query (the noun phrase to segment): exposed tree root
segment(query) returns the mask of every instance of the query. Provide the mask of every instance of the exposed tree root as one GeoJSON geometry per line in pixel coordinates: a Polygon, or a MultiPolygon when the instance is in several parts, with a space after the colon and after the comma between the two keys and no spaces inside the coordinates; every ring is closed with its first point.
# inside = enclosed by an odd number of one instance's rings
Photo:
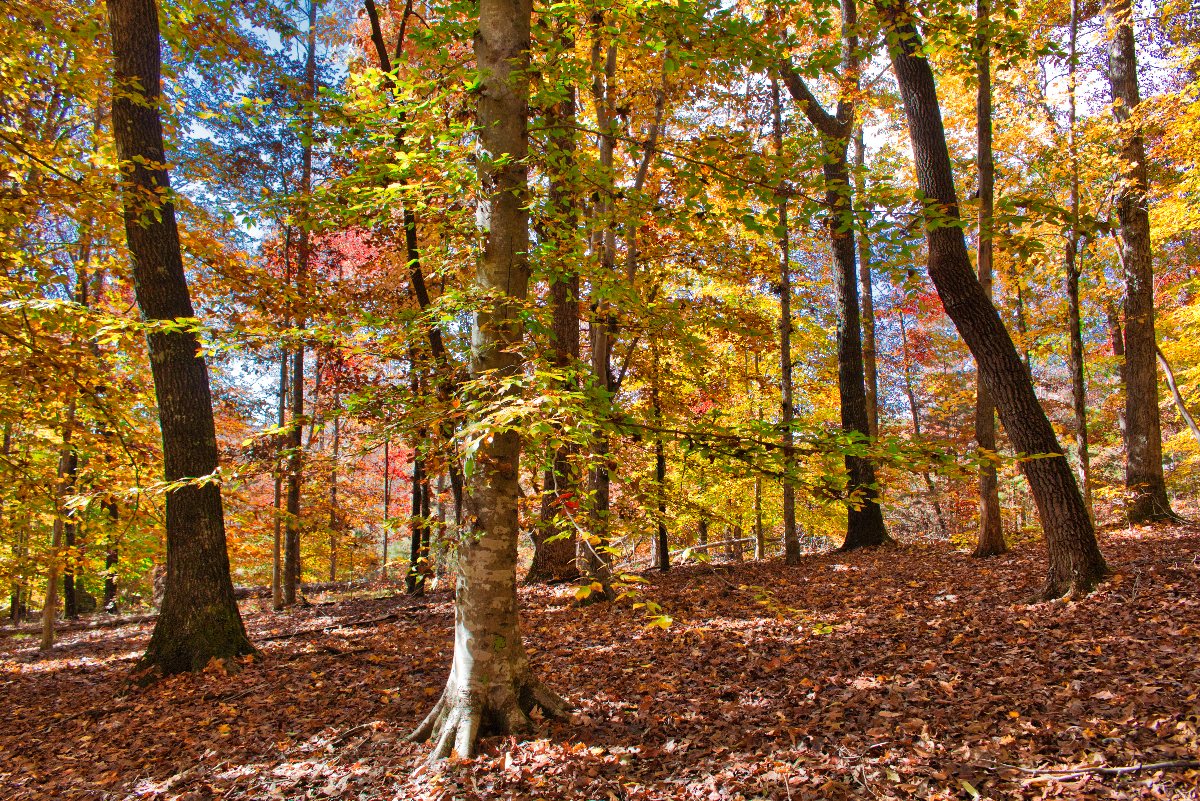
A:
{"type": "Polygon", "coordinates": [[[528,735],[535,729],[529,715],[536,706],[547,718],[564,718],[570,709],[570,705],[533,676],[526,676],[517,687],[493,687],[488,691],[457,687],[453,677],[434,708],[408,738],[412,742],[435,741],[435,746],[427,758],[427,762],[436,762],[455,754],[464,759],[474,756],[479,737],[490,735],[528,735]]]}

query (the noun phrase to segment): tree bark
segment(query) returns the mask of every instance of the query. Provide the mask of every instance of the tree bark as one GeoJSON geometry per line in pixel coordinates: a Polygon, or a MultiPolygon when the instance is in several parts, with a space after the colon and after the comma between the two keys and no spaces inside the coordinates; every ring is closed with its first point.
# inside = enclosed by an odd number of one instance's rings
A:
{"type": "MultiPolygon", "coordinates": [[[[860,320],[855,232],[857,227],[853,212],[848,154],[850,139],[854,129],[855,99],[859,84],[859,53],[857,11],[854,0],[841,0],[842,22],[841,86],[835,112],[831,114],[824,109],[799,75],[784,61],[783,76],[792,97],[821,137],[827,230],[833,256],[834,295],[837,312],[837,346],[838,378],[842,431],[848,435],[869,438],[871,427],[868,406],[860,320]]],[[[847,454],[844,459],[848,477],[846,535],[840,551],[880,545],[889,541],[879,504],[874,466],[866,457],[847,454]]]]}
{"type": "MultiPolygon", "coordinates": [[[[779,222],[780,274],[779,288],[780,300],[780,346],[781,392],[780,424],[782,431],[784,474],[782,488],[783,535],[785,564],[798,564],[801,556],[797,530],[793,476],[796,469],[793,426],[794,418],[793,367],[791,348],[792,321],[791,304],[792,296],[790,257],[790,232],[788,224],[787,198],[781,195],[778,205],[779,222]]],[[[783,157],[783,139],[779,85],[777,79],[772,79],[772,107],[774,143],[777,157],[783,157]]],[[[707,534],[707,522],[702,520],[705,538],[707,534]]]]}
{"type": "Polygon", "coordinates": [[[68,403],[62,429],[63,447],[59,457],[55,495],[56,501],[55,518],[52,525],[52,534],[46,593],[43,605],[40,650],[49,650],[53,646],[55,639],[54,623],[58,613],[58,585],[60,569],[65,557],[60,552],[64,544],[68,515],[64,502],[74,482],[74,464],[77,457],[72,444],[76,412],[76,402],[72,398],[68,403]]]}
{"type": "Polygon", "coordinates": [[[1079,286],[1083,265],[1083,255],[1080,251],[1080,192],[1079,163],[1076,134],[1077,44],[1079,0],[1071,0],[1071,12],[1069,28],[1068,79],[1068,141],[1071,172],[1070,205],[1071,221],[1064,254],[1068,316],[1069,349],[1068,364],[1071,377],[1072,401],[1079,479],[1089,516],[1094,520],[1087,420],[1086,389],[1080,303],[1079,286]]]}
{"type": "Polygon", "coordinates": [[[1109,0],[1106,19],[1109,30],[1108,76],[1113,102],[1113,114],[1121,130],[1122,179],[1117,186],[1116,207],[1121,239],[1121,253],[1126,285],[1125,303],[1126,465],[1126,488],[1130,495],[1127,512],[1131,524],[1174,519],[1166,491],[1163,469],[1158,387],[1155,359],[1156,344],[1152,260],[1148,203],[1148,174],[1143,136],[1131,121],[1131,114],[1140,102],[1131,0],[1109,0]]]}
{"type": "MultiPolygon", "coordinates": [[[[564,383],[568,390],[578,387],[574,372],[580,357],[580,327],[579,323],[580,277],[572,262],[576,254],[579,212],[575,157],[576,89],[570,84],[563,99],[546,110],[546,169],[549,175],[547,238],[552,261],[548,271],[552,306],[552,366],[565,374],[564,383]]],[[[541,520],[533,529],[534,556],[525,581],[531,583],[549,583],[575,580],[580,574],[577,559],[578,542],[569,504],[578,507],[580,487],[576,465],[577,449],[565,444],[554,454],[552,466],[544,472],[541,520]]],[[[560,34],[560,49],[565,53],[575,52],[575,36],[563,30],[560,34]]]]}
{"type": "Polygon", "coordinates": [[[670,568],[670,555],[666,517],[666,482],[667,464],[664,440],[661,432],[663,421],[660,386],[661,382],[661,369],[657,344],[652,341],[651,345],[653,357],[651,395],[652,409],[655,425],[659,430],[655,432],[655,486],[657,521],[655,543],[655,553],[658,568],[663,572],[668,572],[670,568]]]}
{"type": "MultiPolygon", "coordinates": [[[[479,449],[466,496],[466,531],[460,542],[453,660],[445,691],[427,718],[412,735],[415,740],[436,739],[431,761],[456,753],[463,758],[473,755],[479,735],[489,732],[521,734],[532,728],[528,713],[535,705],[551,716],[565,713],[565,704],[532,675],[522,642],[516,588],[520,437],[517,431],[498,432],[479,449]]],[[[528,293],[528,69],[532,9],[530,0],[479,0],[475,53],[480,75],[477,116],[481,154],[479,166],[487,223],[483,256],[476,273],[476,286],[490,304],[476,312],[472,333],[472,374],[495,382],[519,373],[521,366],[515,350],[523,335],[518,312],[528,293]]]]}
{"type": "MultiPolygon", "coordinates": [[[[600,257],[603,276],[616,273],[616,239],[614,214],[616,187],[614,160],[617,120],[612,104],[617,62],[616,44],[611,42],[605,51],[602,45],[603,12],[597,12],[593,19],[597,29],[592,47],[593,86],[592,91],[599,134],[597,138],[599,165],[604,183],[596,210],[602,224],[595,241],[600,257]]],[[[609,551],[609,521],[611,496],[610,443],[608,434],[601,432],[592,447],[589,481],[591,536],[580,541],[586,572],[591,580],[600,582],[604,590],[587,597],[591,600],[610,600],[616,595],[611,586],[611,555],[609,551]]],[[[612,351],[616,328],[616,317],[607,301],[594,301],[593,316],[589,327],[592,370],[596,384],[602,388],[610,408],[617,388],[612,371],[612,351]]]]}
{"type": "MultiPolygon", "coordinates": [[[[275,514],[273,530],[272,555],[272,608],[276,611],[283,609],[283,527],[284,523],[283,492],[283,479],[282,468],[277,455],[274,471],[274,506],[275,514]]],[[[289,356],[287,348],[283,347],[280,354],[280,365],[277,415],[278,425],[281,430],[286,423],[287,403],[289,392],[288,368],[289,356]]]]}
{"type": "Polygon", "coordinates": [[[108,531],[106,547],[103,604],[104,612],[115,613],[117,606],[116,602],[117,590],[116,574],[119,561],[119,545],[115,535],[115,529],[119,521],[119,508],[116,500],[111,498],[103,502],[103,507],[108,513],[110,526],[108,531]]]}
{"type": "MultiPolygon", "coordinates": [[[[151,329],[146,336],[159,411],[166,481],[182,484],[166,492],[167,567],[164,599],[151,639],[138,668],[145,673],[167,674],[202,668],[213,658],[224,660],[255,653],[245,633],[230,578],[220,491],[216,478],[218,452],[207,369],[196,337],[191,331],[151,329]]],[[[160,115],[160,62],[158,18],[154,0],[108,0],[108,16],[114,60],[113,132],[122,169],[122,196],[126,234],[132,259],[135,292],[142,317],[150,324],[194,318],[184,270],[169,183],[160,115]]]]}
{"type": "MultiPolygon", "coordinates": [[[[899,319],[905,396],[908,400],[914,438],[919,440],[922,436],[921,407],[916,394],[912,372],[912,362],[909,346],[904,311],[900,310],[899,319]]],[[[933,511],[939,533],[942,538],[948,538],[948,528],[938,494],[938,490],[929,470],[922,470],[921,475],[926,488],[926,496],[933,511]]]]}
{"type": "Polygon", "coordinates": [[[335,388],[333,396],[333,433],[330,472],[329,502],[330,506],[329,515],[329,582],[336,582],[338,569],[338,549],[340,545],[341,514],[339,509],[338,486],[338,463],[340,452],[341,429],[339,407],[339,392],[335,388]]]}
{"type": "Polygon", "coordinates": [[[390,497],[391,486],[390,479],[390,440],[385,438],[383,455],[384,463],[383,490],[383,511],[381,567],[381,576],[386,581],[389,577],[388,573],[389,541],[390,497]]]}
{"type": "Polygon", "coordinates": [[[1162,367],[1177,410],[1191,432],[1198,445],[1200,445],[1200,428],[1187,408],[1183,397],[1179,389],[1171,366],[1161,349],[1156,348],[1156,353],[1159,363],[1162,367]]]}
{"type": "MultiPolygon", "coordinates": [[[[979,282],[989,302],[992,298],[993,262],[994,165],[992,143],[992,116],[990,18],[990,0],[976,0],[976,14],[978,30],[976,48],[978,82],[977,95],[977,155],[979,182],[978,245],[977,263],[979,282]]],[[[976,547],[971,555],[982,558],[1003,554],[1008,550],[1003,534],[996,465],[990,461],[983,461],[979,468],[979,522],[976,547]]],[[[981,372],[977,370],[976,383],[975,434],[981,457],[986,460],[996,453],[995,409],[981,372]]]]}
{"type": "Polygon", "coordinates": [[[1106,566],[1078,486],[1010,336],[973,271],[959,219],[958,203],[933,74],[922,52],[922,44],[904,0],[898,0],[885,10],[897,34],[888,45],[905,108],[920,189],[926,201],[926,236],[929,253],[929,273],[946,310],[971,351],[1017,452],[1041,457],[1021,463],[1040,515],[1049,551],[1049,571],[1040,598],[1086,594],[1105,576],[1106,566]]]}
{"type": "MultiPolygon", "coordinates": [[[[287,491],[287,511],[284,547],[284,569],[283,602],[285,606],[295,605],[302,580],[301,545],[301,496],[303,476],[303,447],[305,347],[302,341],[297,343],[292,355],[291,378],[291,405],[292,425],[290,431],[287,491]]],[[[310,200],[312,184],[312,143],[314,122],[311,106],[316,97],[316,34],[317,0],[309,0],[304,97],[306,108],[304,112],[304,140],[299,191],[302,204],[310,200]]],[[[300,226],[297,257],[296,286],[303,305],[306,295],[311,253],[311,236],[307,210],[303,210],[300,226]]],[[[294,319],[297,329],[304,329],[306,318],[302,305],[294,319]]]]}
{"type": "MultiPolygon", "coordinates": [[[[419,216],[412,202],[405,202],[401,210],[405,251],[409,273],[409,291],[421,311],[426,312],[432,304],[423,272],[418,236],[419,216]]],[[[412,0],[406,1],[394,52],[395,59],[389,56],[383,37],[378,10],[373,0],[363,0],[371,30],[371,36],[382,72],[390,74],[393,68],[393,61],[398,63],[402,55],[409,18],[413,13],[412,0]]],[[[428,325],[427,339],[436,371],[436,392],[439,402],[448,404],[458,383],[444,341],[441,329],[438,325],[428,325]]],[[[447,459],[449,479],[454,499],[455,524],[461,523],[463,500],[463,476],[456,457],[447,459]]],[[[398,127],[394,136],[394,147],[397,152],[404,152],[408,113],[402,106],[398,111],[398,127]]],[[[439,433],[444,443],[448,443],[454,438],[454,423],[448,415],[439,426],[439,433]]],[[[403,187],[409,184],[408,176],[403,174],[398,177],[398,183],[403,187]]],[[[383,81],[386,88],[392,88],[395,82],[389,76],[383,81]]]]}
{"type": "MultiPolygon", "coordinates": [[[[859,268],[859,282],[862,295],[861,317],[862,325],[862,353],[866,394],[865,398],[870,438],[878,438],[878,380],[876,339],[870,238],[864,225],[855,226],[857,239],[859,268]]],[[[855,193],[861,203],[866,204],[865,157],[865,145],[862,125],[858,124],[854,139],[855,193]]]]}
{"type": "MultiPolygon", "coordinates": [[[[413,453],[410,504],[410,545],[409,568],[405,578],[406,590],[410,595],[421,596],[424,590],[424,582],[420,563],[422,554],[423,542],[426,536],[427,521],[423,513],[424,487],[426,480],[424,459],[420,455],[420,445],[425,439],[425,429],[420,429],[417,434],[418,444],[414,444],[413,453]]],[[[414,396],[417,391],[418,382],[414,373],[414,396]]]]}

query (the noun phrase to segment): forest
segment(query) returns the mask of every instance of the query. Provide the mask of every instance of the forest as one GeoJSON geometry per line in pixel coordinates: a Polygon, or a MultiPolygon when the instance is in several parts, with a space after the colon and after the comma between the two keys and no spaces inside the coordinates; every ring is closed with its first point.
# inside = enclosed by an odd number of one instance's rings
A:
{"type": "Polygon", "coordinates": [[[15,0],[0,15],[0,574],[8,604],[0,630],[0,791],[6,799],[797,799],[1200,798],[1200,430],[1191,413],[1200,398],[1200,10],[1187,0],[554,0],[15,0]]]}

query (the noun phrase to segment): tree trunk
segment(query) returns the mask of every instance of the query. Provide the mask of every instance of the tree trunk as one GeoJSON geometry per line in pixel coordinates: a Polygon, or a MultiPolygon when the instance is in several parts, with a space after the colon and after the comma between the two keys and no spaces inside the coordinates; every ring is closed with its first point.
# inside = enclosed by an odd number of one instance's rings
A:
{"type": "Polygon", "coordinates": [[[72,444],[77,403],[72,398],[68,403],[62,430],[63,447],[59,459],[55,492],[56,503],[55,516],[52,526],[52,536],[47,579],[47,586],[42,613],[41,650],[48,650],[53,646],[55,639],[54,623],[58,612],[58,582],[63,556],[60,552],[64,543],[64,534],[68,519],[64,501],[74,480],[72,462],[77,458],[72,444]]]}
{"type": "MultiPolygon", "coordinates": [[[[419,456],[419,444],[414,446],[413,454],[410,502],[410,549],[409,568],[405,577],[406,591],[411,595],[423,595],[424,583],[420,565],[423,541],[426,535],[426,520],[423,515],[424,485],[426,481],[424,460],[419,456]]],[[[424,429],[418,431],[418,442],[424,442],[424,429]]]]}
{"type": "Polygon", "coordinates": [[[972,353],[1017,452],[1044,456],[1021,464],[1039,512],[1049,551],[1049,571],[1041,598],[1086,594],[1101,580],[1107,570],[1077,484],[1009,334],[974,273],[959,220],[958,203],[933,74],[921,51],[922,44],[904,1],[887,8],[898,35],[890,50],[908,121],[919,186],[926,200],[926,235],[929,253],[929,272],[945,308],[972,353]]]}
{"type": "MultiPolygon", "coordinates": [[[[1115,304],[1110,299],[1106,304],[1106,316],[1109,329],[1110,342],[1114,357],[1117,362],[1118,379],[1121,389],[1125,392],[1125,357],[1124,334],[1120,316],[1115,304]]],[[[1118,428],[1121,435],[1123,451],[1128,452],[1128,440],[1124,405],[1118,409],[1118,428]]],[[[1120,245],[1118,240],[1117,245],[1119,251],[1120,245]]]]}
{"type": "MultiPolygon", "coordinates": [[[[290,431],[287,494],[287,510],[284,555],[283,604],[287,606],[295,605],[302,580],[301,545],[301,494],[303,475],[303,447],[305,348],[303,342],[298,342],[293,353],[291,370],[292,388],[291,407],[292,423],[290,431]]],[[[309,0],[304,101],[311,106],[316,97],[316,34],[317,0],[309,0]]],[[[305,209],[300,227],[297,258],[296,286],[303,305],[306,296],[311,247],[310,226],[305,209]]],[[[304,112],[305,133],[301,166],[300,193],[302,204],[310,199],[312,183],[312,148],[313,114],[310,106],[304,112]]],[[[298,329],[303,329],[307,321],[302,305],[294,320],[298,329]]]]}
{"type": "MultiPolygon", "coordinates": [[[[62,527],[62,542],[64,547],[63,562],[63,595],[64,619],[77,619],[80,613],[76,583],[76,571],[78,560],[76,551],[78,527],[74,513],[64,508],[60,513],[64,515],[62,527]]],[[[78,455],[71,447],[64,455],[65,468],[61,480],[60,492],[64,495],[74,494],[78,467],[78,455]]]]}
{"type": "Polygon", "coordinates": [[[381,576],[385,582],[388,578],[389,538],[390,498],[390,440],[385,439],[383,456],[384,464],[383,487],[383,518],[382,531],[381,576]]]}
{"type": "MultiPolygon", "coordinates": [[[[216,437],[207,369],[193,332],[152,330],[146,337],[159,411],[166,482],[190,482],[166,492],[167,569],[164,598],[151,640],[138,667],[140,671],[165,674],[202,669],[213,658],[225,660],[255,652],[245,633],[231,583],[219,485],[209,477],[218,469],[216,437]]],[[[158,103],[160,98],[160,58],[157,8],[153,0],[108,0],[108,14],[115,68],[112,119],[118,158],[122,164],[122,195],[126,233],[132,261],[135,292],[142,317],[149,323],[195,318],[184,272],[173,204],[170,200],[169,183],[158,103]]]]}
{"type": "Polygon", "coordinates": [[[666,517],[666,484],[667,462],[662,431],[663,421],[661,398],[661,367],[657,343],[651,339],[652,368],[651,401],[654,423],[656,427],[655,438],[655,490],[657,519],[654,555],[657,566],[663,573],[670,570],[670,555],[666,517]]]}
{"type": "MultiPolygon", "coordinates": [[[[617,121],[611,102],[617,62],[616,44],[610,43],[605,52],[602,47],[603,12],[597,12],[593,19],[597,28],[592,48],[593,92],[598,132],[598,158],[604,184],[596,209],[602,225],[596,240],[604,277],[616,273],[616,239],[614,213],[615,180],[614,161],[617,121]]],[[[588,577],[604,586],[601,593],[594,593],[588,598],[610,600],[616,595],[611,587],[611,557],[608,537],[611,494],[610,445],[608,433],[600,432],[592,448],[589,482],[591,536],[580,541],[588,577]]],[[[596,301],[590,326],[591,365],[596,384],[603,389],[609,408],[616,390],[612,367],[613,338],[616,332],[616,318],[607,301],[596,301]]]]}
{"type": "Polygon", "coordinates": [[[1162,350],[1156,347],[1156,353],[1159,363],[1162,367],[1170,390],[1178,412],[1191,432],[1198,445],[1200,445],[1200,428],[1187,408],[1183,397],[1179,389],[1171,366],[1162,350]]]}
{"type": "Polygon", "coordinates": [[[1151,244],[1148,208],[1148,174],[1143,137],[1129,119],[1140,102],[1131,0],[1110,0],[1106,13],[1109,31],[1108,78],[1112,95],[1114,116],[1122,129],[1122,180],[1118,182],[1116,203],[1126,287],[1125,303],[1126,465],[1126,488],[1130,495],[1127,513],[1131,524],[1175,519],[1167,497],[1162,464],[1162,450],[1155,349],[1156,345],[1151,244]]]}
{"type": "MultiPolygon", "coordinates": [[[[799,74],[785,60],[783,75],[792,97],[821,137],[823,148],[823,170],[827,229],[833,256],[834,295],[837,312],[837,352],[842,431],[868,439],[871,434],[861,333],[854,219],[848,153],[850,139],[854,130],[855,98],[858,87],[859,59],[857,12],[854,0],[841,0],[842,20],[841,90],[834,115],[825,110],[799,74]]],[[[882,544],[890,540],[884,526],[873,464],[866,457],[847,454],[845,461],[848,478],[847,526],[842,551],[882,544]]]]}
{"type": "MultiPolygon", "coordinates": [[[[570,85],[565,98],[549,107],[546,113],[547,141],[547,170],[549,177],[547,236],[553,261],[549,268],[552,315],[553,367],[567,375],[563,382],[568,390],[578,388],[574,373],[580,357],[580,329],[579,320],[580,278],[572,263],[577,245],[578,221],[578,189],[574,179],[576,144],[576,89],[570,85]]],[[[579,576],[577,557],[578,543],[571,508],[579,505],[579,475],[575,466],[576,448],[564,444],[554,455],[552,466],[545,471],[540,522],[533,527],[534,556],[525,581],[531,583],[570,582],[579,576]]],[[[561,52],[574,53],[575,36],[560,31],[561,52]]]]}
{"type": "Polygon", "coordinates": [[[1076,116],[1078,0],[1071,0],[1071,13],[1069,30],[1068,79],[1068,138],[1071,167],[1071,185],[1070,189],[1071,223],[1064,254],[1068,316],[1069,351],[1068,364],[1071,377],[1072,401],[1080,486],[1089,515],[1094,520],[1087,421],[1086,391],[1079,286],[1083,265],[1083,255],[1080,251],[1080,190],[1079,165],[1076,135],[1076,116]]]}
{"type": "MultiPolygon", "coordinates": [[[[793,424],[794,415],[793,372],[791,349],[792,316],[791,305],[790,231],[788,225],[786,196],[780,195],[778,207],[780,226],[779,242],[780,252],[780,325],[781,406],[780,423],[782,434],[784,473],[782,489],[784,555],[786,564],[798,564],[800,559],[800,546],[797,533],[793,476],[796,469],[793,424]]],[[[772,79],[772,99],[773,131],[776,156],[783,157],[783,141],[780,94],[778,80],[772,79]]]]}
{"type": "MultiPolygon", "coordinates": [[[[418,236],[419,216],[412,202],[405,202],[401,211],[404,233],[404,244],[409,274],[409,291],[422,313],[429,309],[431,302],[423,271],[418,236]]],[[[427,339],[436,369],[436,392],[439,402],[448,404],[458,382],[452,373],[450,358],[446,350],[441,329],[438,325],[428,325],[427,339]]],[[[389,75],[393,68],[393,60],[389,55],[383,37],[378,10],[373,0],[363,0],[371,30],[371,36],[382,71],[389,75]]],[[[461,522],[463,499],[463,476],[455,457],[448,460],[448,473],[454,500],[454,515],[456,524],[461,522]]],[[[409,18],[413,13],[411,0],[405,4],[394,51],[396,62],[402,57],[409,18]]],[[[407,112],[402,106],[398,111],[398,126],[394,136],[394,145],[397,153],[404,152],[406,146],[407,112]]],[[[449,443],[454,437],[454,422],[447,416],[438,427],[443,443],[449,443]]],[[[410,181],[405,173],[398,176],[398,184],[404,188],[410,181]]],[[[385,88],[392,89],[395,83],[389,76],[384,79],[385,88]]]]}
{"type": "MultiPolygon", "coordinates": [[[[919,440],[922,436],[921,415],[921,407],[917,398],[912,372],[911,361],[904,313],[902,309],[899,315],[901,339],[901,354],[903,367],[904,391],[910,407],[910,413],[914,438],[919,440]]],[[[922,470],[921,475],[926,488],[927,498],[932,509],[940,535],[943,539],[948,537],[948,528],[939,499],[936,485],[928,470],[922,470]]]]}
{"type": "MultiPolygon", "coordinates": [[[[282,560],[283,546],[283,468],[277,454],[274,466],[274,509],[275,513],[273,531],[272,554],[272,608],[276,611],[283,609],[283,564],[282,560]]],[[[288,369],[289,356],[287,348],[283,347],[280,353],[280,366],[277,417],[279,429],[283,428],[286,422],[287,402],[289,392],[288,369]]]]}
{"type": "MultiPolygon", "coordinates": [[[[835,143],[827,143],[824,173],[828,214],[827,227],[834,255],[834,284],[838,323],[837,347],[842,430],[847,434],[868,437],[870,428],[865,397],[866,393],[859,322],[858,279],[851,202],[849,194],[850,177],[846,162],[848,139],[844,138],[835,143]]],[[[840,550],[845,551],[883,544],[891,540],[886,531],[878,498],[874,466],[867,457],[847,454],[845,461],[848,478],[847,526],[845,539],[840,550]]]]}
{"type": "Polygon", "coordinates": [[[108,512],[110,525],[107,537],[107,544],[105,558],[105,570],[103,604],[104,612],[115,613],[117,606],[116,602],[117,588],[116,577],[119,560],[119,546],[115,534],[115,529],[119,521],[119,508],[116,500],[110,499],[103,503],[103,508],[108,512]]]}
{"type": "MultiPolygon", "coordinates": [[[[878,437],[878,382],[877,355],[870,241],[866,227],[856,225],[859,267],[859,282],[862,295],[861,319],[862,323],[862,354],[864,369],[866,400],[869,434],[873,438],[878,437]]],[[[865,146],[862,127],[858,125],[855,136],[855,192],[861,203],[866,204],[866,192],[864,167],[865,157],[865,146]]]]}
{"type": "Polygon", "coordinates": [[[338,569],[338,555],[341,521],[338,493],[338,461],[340,454],[340,441],[341,437],[338,393],[335,389],[333,397],[333,407],[334,417],[333,424],[332,457],[330,473],[329,502],[330,506],[329,515],[329,582],[336,582],[338,569]]]}
{"type": "MultiPolygon", "coordinates": [[[[992,298],[993,248],[994,165],[992,143],[992,108],[990,42],[990,0],[977,0],[977,67],[978,77],[977,100],[977,156],[979,179],[978,254],[977,261],[979,282],[989,302],[992,298]]],[[[971,555],[982,558],[1003,554],[1008,551],[1003,532],[998,490],[998,478],[995,463],[986,461],[979,466],[979,506],[980,514],[976,548],[971,555]]],[[[995,408],[981,374],[977,369],[976,384],[975,433],[981,457],[988,460],[996,452],[995,408]]]]}
{"type": "MultiPolygon", "coordinates": [[[[443,695],[412,737],[418,740],[437,739],[430,760],[441,759],[456,751],[461,758],[473,755],[479,735],[489,732],[521,734],[533,728],[527,714],[536,705],[551,717],[565,713],[565,704],[532,675],[522,642],[516,588],[520,439],[517,431],[498,432],[479,449],[465,498],[467,531],[459,546],[459,574],[455,606],[455,645],[450,675],[443,695]]],[[[479,160],[484,205],[488,220],[483,256],[476,273],[476,287],[489,304],[476,313],[472,333],[472,374],[495,381],[518,374],[521,366],[514,348],[523,336],[518,312],[527,297],[528,285],[528,68],[532,8],[529,0],[480,0],[475,52],[482,85],[477,95],[479,142],[484,157],[479,160]]]]}

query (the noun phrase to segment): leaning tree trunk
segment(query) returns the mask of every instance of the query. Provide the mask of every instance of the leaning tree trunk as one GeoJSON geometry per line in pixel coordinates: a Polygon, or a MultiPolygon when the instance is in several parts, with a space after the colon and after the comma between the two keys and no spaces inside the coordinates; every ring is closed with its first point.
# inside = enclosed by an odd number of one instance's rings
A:
{"type": "Polygon", "coordinates": [[[142,317],[153,326],[146,336],[159,411],[166,481],[180,485],[166,492],[167,567],[164,600],[148,647],[138,669],[163,674],[201,669],[213,658],[225,660],[256,652],[246,637],[230,578],[220,490],[213,475],[219,463],[207,368],[194,333],[183,330],[165,331],[156,323],[195,318],[185,275],[166,165],[161,121],[158,109],[160,94],[160,61],[158,16],[154,0],[108,0],[108,14],[115,68],[112,113],[114,138],[122,170],[122,200],[136,296],[142,317]]]}
{"type": "MultiPolygon", "coordinates": [[[[977,0],[977,66],[978,78],[977,101],[977,156],[979,180],[978,277],[987,299],[991,302],[993,278],[993,236],[994,168],[992,142],[992,110],[990,40],[990,0],[977,0]]],[[[982,558],[1003,554],[1008,550],[1003,534],[996,464],[989,459],[996,451],[995,408],[981,373],[977,372],[977,388],[974,426],[977,443],[983,459],[979,468],[979,506],[980,514],[976,548],[971,555],[982,558]]]]}
{"type": "MultiPolygon", "coordinates": [[[[535,705],[551,716],[563,714],[566,705],[532,675],[522,642],[516,588],[520,438],[515,430],[497,433],[479,449],[466,496],[467,530],[460,543],[453,661],[444,694],[411,737],[437,740],[429,759],[440,759],[455,751],[463,758],[473,755],[478,737],[487,732],[520,734],[532,730],[528,714],[535,705]]],[[[483,257],[475,274],[477,287],[490,305],[477,312],[472,333],[472,372],[478,378],[486,377],[491,385],[519,373],[521,366],[515,350],[522,336],[519,312],[527,296],[529,279],[528,256],[528,72],[532,8],[530,0],[480,0],[475,52],[481,78],[478,106],[479,139],[483,152],[479,165],[488,224],[483,257]]]]}
{"type": "Polygon", "coordinates": [[[899,0],[886,10],[899,35],[890,52],[904,104],[920,189],[926,199],[926,235],[929,253],[929,272],[945,308],[971,352],[1017,452],[1040,457],[1022,463],[1045,533],[1049,554],[1049,572],[1041,597],[1047,598],[1088,593],[1103,577],[1107,569],[1074,475],[1033,388],[1031,380],[1004,325],[974,273],[959,219],[958,202],[933,73],[922,51],[922,43],[904,0],[899,0]]]}
{"type": "Polygon", "coordinates": [[[1130,121],[1131,112],[1140,104],[1131,0],[1111,0],[1108,10],[1110,33],[1108,75],[1113,101],[1113,113],[1122,130],[1121,154],[1123,174],[1118,186],[1116,204],[1121,240],[1121,259],[1125,273],[1125,356],[1124,377],[1126,388],[1126,488],[1131,495],[1127,512],[1131,524],[1174,518],[1167,495],[1162,465],[1162,451],[1155,349],[1156,345],[1150,229],[1148,210],[1148,175],[1143,137],[1130,121]]]}

